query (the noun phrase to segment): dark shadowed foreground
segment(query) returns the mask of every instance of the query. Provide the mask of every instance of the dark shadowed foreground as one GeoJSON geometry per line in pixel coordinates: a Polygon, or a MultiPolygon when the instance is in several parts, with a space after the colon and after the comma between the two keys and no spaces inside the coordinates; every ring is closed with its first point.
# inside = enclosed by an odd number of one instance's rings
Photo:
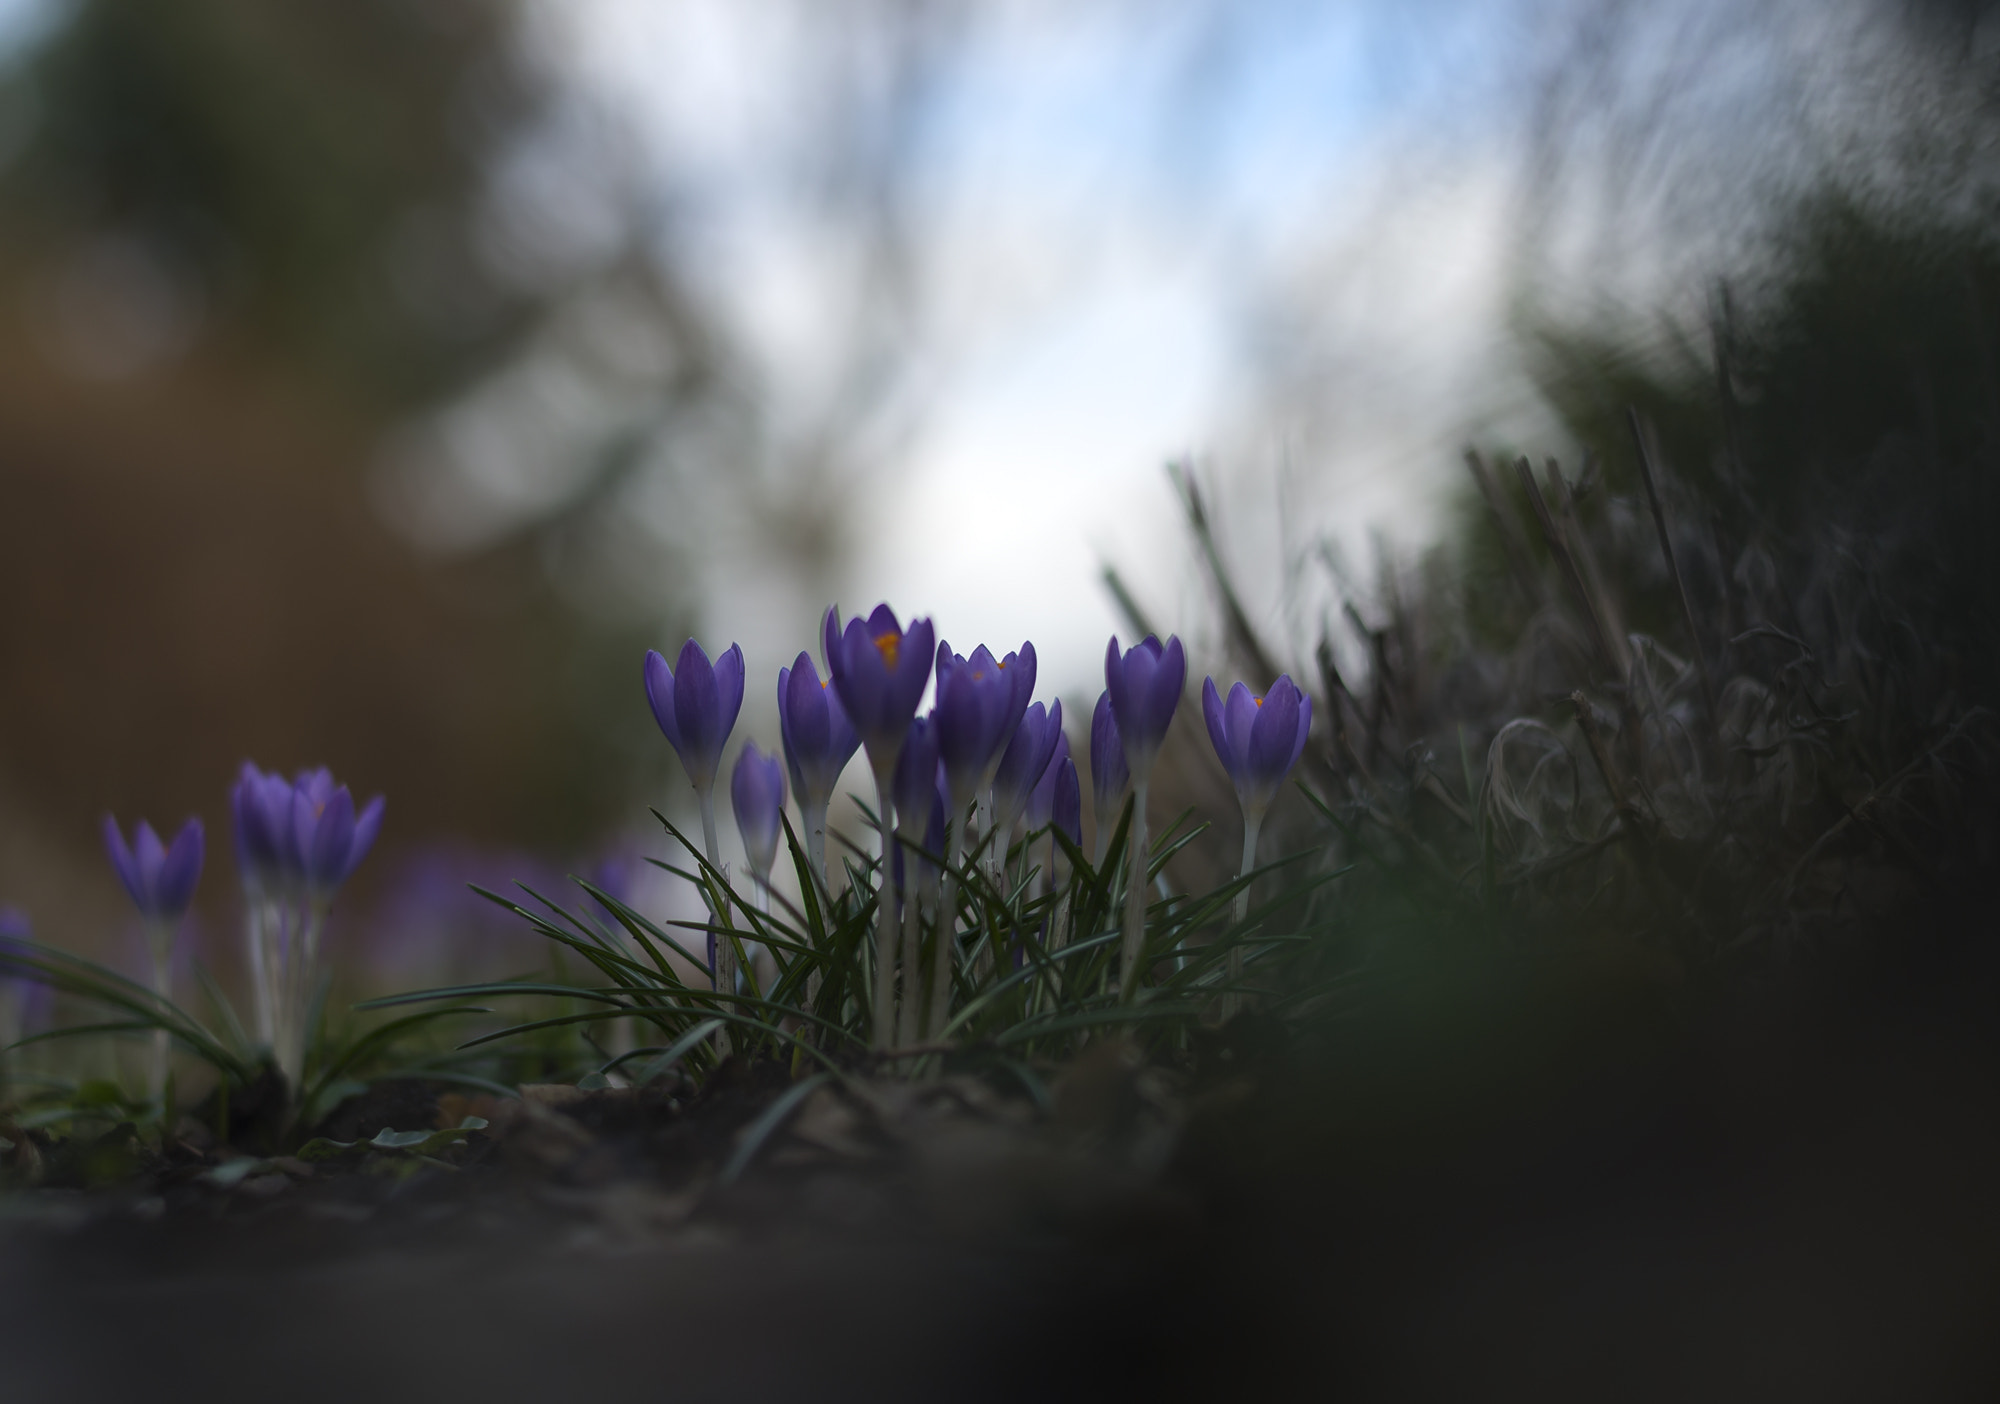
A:
{"type": "MultiPolygon", "coordinates": [[[[1243,1020],[1182,1080],[1103,1044],[1058,1085],[1050,1111],[970,1077],[807,1099],[732,1184],[727,1164],[779,1082],[744,1076],[694,1097],[553,1089],[542,1102],[473,1106],[493,1122],[436,1167],[360,1150],[310,1167],[290,1160],[224,1189],[158,1164],[140,1191],[32,1191],[9,1201],[0,1325],[13,1397],[578,1398],[600,1387],[647,1387],[666,1397],[919,1399],[1182,1398],[1936,1399],[1989,1397],[2000,1379],[1989,1327],[2000,1301],[2000,1130],[1992,1092],[2000,1051],[1985,911],[1911,910],[1866,960],[1802,967],[1772,992],[1725,1001],[1592,957],[1438,948],[1407,953],[1396,980],[1335,1023],[1286,1039],[1243,1020]]],[[[469,1108],[410,1088],[379,1090],[327,1132],[365,1137],[369,1120],[456,1122],[469,1108]]]]}

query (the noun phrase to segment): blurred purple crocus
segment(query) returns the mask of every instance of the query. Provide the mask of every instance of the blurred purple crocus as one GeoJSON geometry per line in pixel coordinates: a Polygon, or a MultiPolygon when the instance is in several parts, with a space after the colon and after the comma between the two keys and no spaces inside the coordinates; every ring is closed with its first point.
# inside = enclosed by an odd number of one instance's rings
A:
{"type": "Polygon", "coordinates": [[[893,783],[897,760],[930,677],[935,630],[928,619],[914,620],[906,631],[886,604],[879,605],[866,620],[853,619],[841,630],[837,608],[829,608],[823,620],[823,639],[832,685],[869,758],[876,785],[881,872],[872,1014],[872,1038],[877,1049],[887,1048],[894,1039],[895,959],[897,936],[894,907],[889,891],[893,850],[893,783]]]}
{"type": "Polygon", "coordinates": [[[834,689],[819,677],[808,652],[800,652],[792,667],[779,670],[778,697],[781,741],[795,799],[799,807],[809,859],[814,871],[826,877],[825,838],[827,812],[841,773],[861,743],[834,689]]]}
{"type": "Polygon", "coordinates": [[[657,650],[647,651],[642,671],[646,695],[660,729],[676,751],[697,794],[710,793],[720,768],[723,749],[736,721],[744,696],[745,666],[740,647],[733,644],[711,664],[705,652],[691,637],[684,645],[673,668],[657,650]]]}
{"type": "Polygon", "coordinates": [[[1040,830],[1051,822],[1057,774],[1062,761],[1070,758],[1070,749],[1067,736],[1057,729],[1054,748],[1040,778],[1030,792],[1025,811],[1025,822],[1030,831],[1040,830]]]}
{"type": "MultiPolygon", "coordinates": [[[[146,922],[147,942],[152,965],[153,991],[164,1004],[171,1001],[173,939],[175,929],[188,908],[202,868],[204,852],[204,828],[197,817],[187,820],[170,846],[163,844],[148,822],[140,821],[129,847],[113,815],[105,815],[101,828],[112,866],[146,922]]],[[[165,1099],[169,1068],[169,1043],[165,1027],[154,1028],[151,1077],[153,1096],[165,1099]]]]}
{"type": "Polygon", "coordinates": [[[781,831],[781,817],[786,795],[784,766],[778,757],[762,752],[754,742],[746,743],[733,770],[731,780],[731,800],[738,828],[751,868],[758,878],[767,880],[776,858],[781,831]]]}
{"type": "MultiPolygon", "coordinates": [[[[1243,682],[1235,683],[1224,700],[1210,677],[1204,680],[1203,699],[1204,714],[1211,740],[1236,789],[1244,820],[1243,846],[1239,877],[1245,880],[1234,901],[1234,919],[1239,925],[1247,918],[1251,893],[1248,879],[1255,869],[1258,838],[1263,818],[1283,782],[1302,754],[1311,723],[1311,702],[1286,675],[1281,675],[1261,697],[1252,694],[1243,682]]],[[[1230,949],[1228,967],[1229,989],[1224,998],[1223,1019],[1232,1018],[1242,997],[1234,987],[1242,976],[1243,952],[1239,944],[1230,949]]]]}
{"type": "Polygon", "coordinates": [[[1120,987],[1126,1000],[1134,999],[1144,940],[1145,895],[1150,876],[1150,852],[1146,824],[1147,789],[1152,768],[1179,702],[1186,676],[1186,655],[1179,639],[1171,636],[1164,648],[1152,634],[1121,655],[1115,635],[1108,644],[1105,664],[1107,691],[1134,789],[1133,816],[1129,833],[1130,867],[1126,889],[1120,987]]]}
{"type": "Polygon", "coordinates": [[[149,923],[171,927],[185,914],[200,876],[204,854],[204,830],[199,818],[189,818],[169,846],[163,844],[148,822],[140,821],[129,847],[115,818],[107,814],[102,823],[103,837],[111,863],[132,900],[149,923]]]}
{"type": "Polygon", "coordinates": [[[919,842],[928,831],[933,810],[940,807],[938,796],[938,734],[933,717],[914,718],[900,752],[892,786],[897,835],[906,842],[919,842]]]}
{"type": "Polygon", "coordinates": [[[999,839],[996,846],[1004,848],[1016,820],[1022,815],[1042,778],[1052,772],[1052,759],[1060,741],[1064,746],[1061,705],[1059,699],[1046,708],[1039,702],[1027,707],[1001,756],[993,778],[994,830],[999,839]]]}
{"type": "Polygon", "coordinates": [[[1101,865],[1121,803],[1132,780],[1108,689],[1100,694],[1093,713],[1089,759],[1093,788],[1093,810],[1096,832],[1094,862],[1101,865]]]}
{"type": "Polygon", "coordinates": [[[1052,768],[1055,772],[1050,819],[1053,828],[1068,837],[1072,844],[1081,847],[1081,799],[1078,772],[1072,759],[1064,753],[1052,768]]]}
{"type": "Polygon", "coordinates": [[[1186,659],[1183,647],[1176,635],[1163,648],[1156,636],[1150,635],[1121,655],[1115,635],[1109,642],[1106,657],[1106,685],[1128,766],[1136,784],[1144,786],[1178,705],[1186,681],[1186,659]]]}
{"type": "Polygon", "coordinates": [[[367,854],[379,831],[385,805],[384,797],[377,795],[358,814],[349,787],[336,783],[327,767],[298,775],[291,796],[287,858],[291,870],[302,881],[309,900],[323,908],[367,854]]]}
{"type": "Polygon", "coordinates": [[[230,794],[232,824],[245,904],[245,940],[258,1040],[272,1051],[290,1087],[297,1090],[305,1056],[307,1011],[314,996],[318,944],[335,895],[371,849],[383,820],[386,799],[378,794],[357,810],[352,792],[325,767],[300,772],[291,780],[245,761],[230,794]]]}
{"type": "Polygon", "coordinates": [[[1279,677],[1262,697],[1254,696],[1240,680],[1232,686],[1225,701],[1211,678],[1205,679],[1203,693],[1204,717],[1216,752],[1234,784],[1247,825],[1259,822],[1302,753],[1311,723],[1311,703],[1286,674],[1279,677]]]}
{"type": "Polygon", "coordinates": [[[1070,752],[1066,736],[1060,735],[1044,774],[1032,793],[1026,809],[1026,823],[1031,832],[1051,826],[1065,834],[1075,846],[1081,844],[1081,799],[1078,772],[1070,752]]]}

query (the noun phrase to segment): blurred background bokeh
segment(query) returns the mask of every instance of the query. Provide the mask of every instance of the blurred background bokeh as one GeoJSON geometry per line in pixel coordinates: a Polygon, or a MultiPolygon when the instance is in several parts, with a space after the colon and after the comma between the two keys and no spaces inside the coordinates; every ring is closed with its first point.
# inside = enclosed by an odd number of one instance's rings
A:
{"type": "Polygon", "coordinates": [[[0,890],[56,941],[101,950],[125,919],[95,843],[98,815],[206,818],[214,857],[197,908],[212,928],[229,923],[225,788],[243,758],[286,769],[325,762],[390,813],[354,902],[420,924],[464,878],[575,869],[646,842],[644,804],[681,805],[685,787],[640,698],[642,648],[742,642],[751,678],[744,733],[775,745],[772,688],[829,601],[932,614],[956,648],[1034,640],[1080,740],[1107,634],[1129,623],[1099,577],[1112,564],[1146,617],[1189,638],[1201,670],[1232,665],[1163,463],[1190,460],[1253,621],[1301,669],[1330,619],[1344,665],[1365,673],[1367,641],[1340,621],[1392,564],[1450,542],[1468,442],[1573,455],[1627,398],[1651,404],[1684,465],[1703,467],[1711,426],[1672,412],[1733,333],[1815,278],[1833,292],[1792,325],[1795,358],[1859,328],[1889,351],[1857,395],[1830,370],[1777,459],[1832,470],[1904,421],[2000,425],[1991,325],[2000,18],[1984,0],[1347,0],[754,0],[0,0],[0,890]]]}

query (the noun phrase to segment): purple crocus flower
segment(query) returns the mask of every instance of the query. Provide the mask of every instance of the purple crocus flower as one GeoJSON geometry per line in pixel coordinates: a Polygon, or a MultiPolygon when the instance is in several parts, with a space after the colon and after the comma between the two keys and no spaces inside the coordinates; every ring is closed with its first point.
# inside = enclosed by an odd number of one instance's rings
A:
{"type": "Polygon", "coordinates": [[[264,773],[246,760],[230,793],[232,827],[239,873],[245,885],[260,890],[277,884],[281,880],[284,846],[280,837],[289,830],[291,786],[282,776],[264,773]]]}
{"type": "Polygon", "coordinates": [[[778,699],[782,747],[795,795],[803,813],[829,804],[843,769],[860,745],[860,739],[850,722],[835,690],[819,677],[809,653],[801,651],[791,668],[779,670],[778,699]]]}
{"type": "Polygon", "coordinates": [[[378,794],[358,814],[348,786],[336,784],[329,770],[323,768],[298,774],[292,789],[289,832],[285,854],[290,872],[302,880],[306,893],[317,905],[326,903],[366,855],[378,833],[386,801],[378,794]]]}
{"type": "Polygon", "coordinates": [[[1123,744],[1127,764],[1137,784],[1145,783],[1179,702],[1187,674],[1184,648],[1176,635],[1163,648],[1156,636],[1150,635],[1121,655],[1115,635],[1109,642],[1106,657],[1106,682],[1112,710],[1123,744]]]}
{"type": "Polygon", "coordinates": [[[1049,774],[1058,743],[1063,741],[1061,705],[1059,699],[1046,708],[1040,702],[1028,706],[1001,756],[993,781],[994,826],[1003,843],[1043,777],[1049,774]]]}
{"type": "Polygon", "coordinates": [[[763,753],[753,741],[745,744],[731,775],[731,799],[740,834],[752,868],[759,878],[768,878],[776,857],[781,830],[781,816],[786,794],[784,766],[778,757],[763,753]]]}
{"type": "Polygon", "coordinates": [[[1093,785],[1093,811],[1097,835],[1095,861],[1101,862],[1131,778],[1123,742],[1112,707],[1109,690],[1101,693],[1094,709],[1089,760],[1093,785]]]}
{"type": "Polygon", "coordinates": [[[691,637],[684,645],[672,669],[657,650],[648,650],[642,669],[645,692],[658,725],[679,756],[693,786],[699,794],[710,793],[719,770],[723,749],[737,718],[744,696],[745,666],[740,647],[733,644],[711,664],[706,654],[691,637]]]}
{"type": "Polygon", "coordinates": [[[1024,643],[1019,651],[999,660],[982,644],[967,658],[951,653],[948,644],[939,644],[937,660],[938,687],[935,717],[939,738],[939,755],[946,769],[955,808],[961,808],[992,783],[1003,753],[1025,714],[1036,679],[1036,657],[1031,643],[1024,643]]]}
{"type": "Polygon", "coordinates": [[[1235,682],[1224,701],[1211,678],[1205,679],[1203,693],[1204,714],[1211,740],[1236,789],[1246,821],[1260,820],[1302,753],[1311,723],[1311,702],[1286,675],[1281,675],[1261,698],[1252,694],[1243,682],[1235,682]]]}
{"type": "Polygon", "coordinates": [[[200,875],[204,853],[204,830],[199,818],[188,819],[169,847],[163,844],[148,822],[140,821],[129,847],[114,817],[105,815],[102,826],[104,840],[113,867],[141,914],[151,922],[170,925],[185,915],[200,875]]]}
{"type": "Polygon", "coordinates": [[[900,752],[891,790],[895,811],[897,835],[906,842],[918,842],[928,831],[932,811],[938,808],[938,734],[933,717],[914,718],[900,752]]]}
{"type": "Polygon", "coordinates": [[[1051,768],[1055,772],[1050,819],[1052,826],[1067,836],[1074,845],[1081,845],[1081,802],[1079,778],[1075,764],[1067,754],[1062,754],[1051,768]]]}
{"type": "Polygon", "coordinates": [[[852,618],[842,631],[836,608],[829,608],[823,620],[823,639],[832,686],[849,721],[869,755],[871,766],[885,786],[893,771],[898,752],[930,678],[935,630],[928,619],[913,620],[906,631],[886,603],[878,605],[866,620],[852,618]]]}
{"type": "Polygon", "coordinates": [[[823,620],[823,638],[832,685],[866,752],[876,781],[883,889],[878,906],[872,1036],[876,1048],[887,1048],[893,1042],[896,937],[894,907],[886,889],[893,852],[893,781],[897,760],[930,676],[934,630],[929,620],[913,620],[906,632],[886,604],[880,604],[866,620],[850,620],[842,632],[836,608],[829,608],[823,620]]]}
{"type": "Polygon", "coordinates": [[[1040,778],[1029,795],[1025,811],[1025,818],[1028,829],[1032,831],[1044,828],[1051,822],[1057,776],[1061,762],[1070,758],[1070,749],[1066,734],[1057,730],[1054,748],[1040,778]]]}

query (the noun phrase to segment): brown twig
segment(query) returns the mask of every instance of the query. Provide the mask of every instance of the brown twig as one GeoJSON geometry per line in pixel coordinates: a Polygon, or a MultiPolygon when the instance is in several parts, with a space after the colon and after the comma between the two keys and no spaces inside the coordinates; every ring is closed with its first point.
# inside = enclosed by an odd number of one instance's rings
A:
{"type": "Polygon", "coordinates": [[[1651,820],[1628,794],[1612,763],[1603,735],[1590,702],[1582,691],[1572,692],[1570,699],[1579,728],[1583,734],[1595,764],[1610,794],[1615,810],[1630,829],[1642,839],[1651,833],[1651,820]]]}
{"type": "Polygon", "coordinates": [[[1179,493],[1192,532],[1199,547],[1223,613],[1227,636],[1240,661],[1254,675],[1258,688],[1269,686],[1283,671],[1255,631],[1223,563],[1200,491],[1190,465],[1181,461],[1168,463],[1167,473],[1179,493]]]}
{"type": "Polygon", "coordinates": [[[1639,467],[1663,553],[1666,559],[1688,633],[1708,719],[1713,727],[1716,711],[1716,695],[1705,655],[1705,650],[1681,569],[1674,549],[1654,466],[1655,450],[1650,427],[1641,417],[1636,407],[1628,406],[1627,418],[1634,439],[1639,467]]]}
{"type": "Polygon", "coordinates": [[[1591,629],[1601,665],[1609,676],[1622,681],[1626,675],[1618,665],[1619,653],[1613,648],[1605,622],[1600,616],[1576,561],[1563,537],[1537,484],[1528,460],[1523,456],[1515,464],[1516,472],[1546,541],[1591,629]]]}

